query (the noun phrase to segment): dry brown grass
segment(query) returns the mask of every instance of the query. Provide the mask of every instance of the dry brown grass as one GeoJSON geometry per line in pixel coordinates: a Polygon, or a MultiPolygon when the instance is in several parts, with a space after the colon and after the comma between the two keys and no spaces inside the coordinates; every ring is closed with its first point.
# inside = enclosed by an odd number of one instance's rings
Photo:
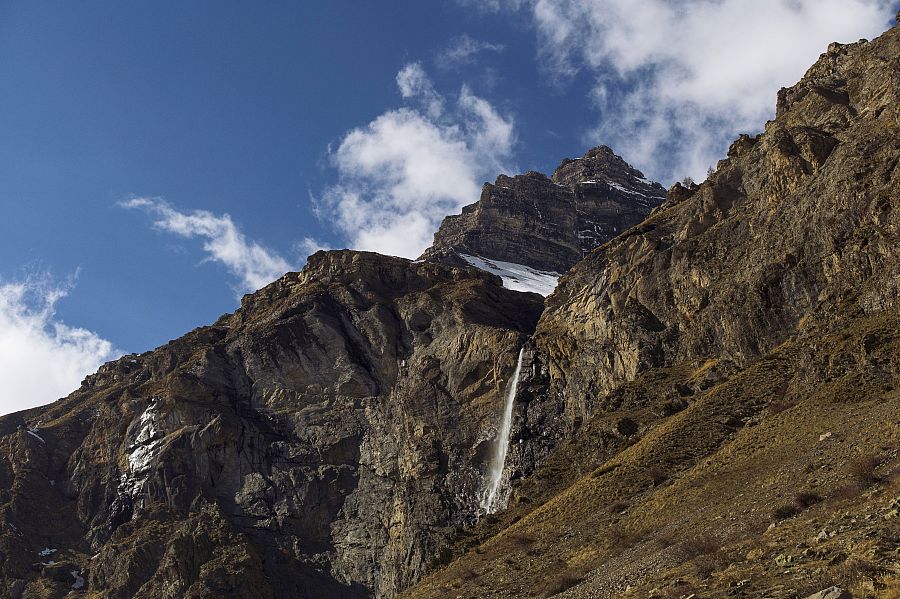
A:
{"type": "MultiPolygon", "coordinates": [[[[839,506],[840,512],[856,513],[864,496],[856,481],[887,483],[888,467],[874,463],[850,473],[851,452],[888,456],[900,435],[890,424],[900,404],[898,393],[876,402],[864,368],[855,369],[825,385],[804,388],[802,376],[793,391],[801,400],[790,412],[776,418],[755,418],[770,413],[768,404],[808,355],[794,352],[790,344],[774,353],[777,359],[762,360],[706,391],[699,391],[685,410],[647,427],[640,442],[629,448],[615,447],[616,455],[603,454],[591,444],[604,438],[586,436],[557,457],[585,462],[584,472],[592,472],[564,488],[534,485],[533,502],[518,525],[540,540],[536,565],[562,560],[560,567],[514,570],[506,561],[502,543],[487,544],[487,555],[469,556],[445,572],[450,575],[478,559],[478,572],[491,571],[492,582],[505,577],[504,593],[540,589],[556,593],[581,579],[566,566],[584,547],[563,534],[568,530],[597,531],[589,536],[595,573],[586,584],[587,589],[600,588],[616,575],[603,570],[629,547],[628,557],[641,558],[668,546],[664,555],[679,561],[678,567],[645,581],[637,581],[640,598],[651,588],[672,589],[674,580],[696,581],[693,576],[710,576],[701,596],[726,596],[725,584],[751,578],[754,586],[779,584],[796,589],[799,583],[810,584],[806,596],[834,584],[849,587],[837,575],[866,580],[866,565],[826,566],[816,557],[809,558],[815,565],[802,561],[788,573],[773,566],[773,556],[823,528],[834,505],[819,506],[783,525],[754,548],[748,537],[762,534],[771,522],[770,510],[780,503],[790,503],[793,509],[811,508],[826,488],[831,503],[837,485],[846,484],[846,505],[839,506]],[[648,471],[657,464],[674,474],[665,485],[648,490],[648,471]],[[717,424],[733,418],[754,418],[754,424],[734,434],[717,424]],[[840,442],[816,442],[822,431],[840,431],[840,442]],[[745,544],[734,548],[733,534],[746,529],[745,544]],[[612,517],[609,510],[628,504],[627,514],[612,517]],[[726,539],[728,550],[723,549],[715,537],[726,539]],[[809,565],[808,581],[798,572],[809,565]],[[685,541],[685,530],[696,536],[685,541]],[[598,457],[588,463],[585,454],[598,457]]],[[[818,364],[844,347],[856,352],[857,340],[867,330],[895,330],[896,317],[887,324],[869,319],[846,340],[835,337],[817,347],[818,364]]],[[[420,586],[404,597],[444,597],[420,586]]],[[[537,477],[556,483],[562,475],[548,468],[537,477]]],[[[879,585],[880,597],[899,599],[897,593],[879,585]]],[[[477,581],[465,590],[471,597],[484,590],[477,581]]],[[[681,586],[673,598],[688,594],[681,586]]],[[[604,426],[615,419],[604,414],[604,426]]],[[[655,391],[649,384],[639,390],[655,391]]]]}
{"type": "Polygon", "coordinates": [[[900,577],[890,576],[882,580],[884,587],[877,595],[878,599],[900,599],[900,577]]]}
{"type": "Polygon", "coordinates": [[[629,507],[627,502],[622,501],[616,501],[609,506],[609,511],[613,514],[617,514],[625,511],[629,507]]]}

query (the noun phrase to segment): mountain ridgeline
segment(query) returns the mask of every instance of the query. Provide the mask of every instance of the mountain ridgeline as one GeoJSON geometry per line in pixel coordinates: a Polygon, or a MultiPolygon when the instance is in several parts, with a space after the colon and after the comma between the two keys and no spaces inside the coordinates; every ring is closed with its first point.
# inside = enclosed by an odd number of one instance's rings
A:
{"type": "Polygon", "coordinates": [[[900,32],[895,27],[873,41],[831,45],[797,84],[778,93],[777,114],[760,135],[739,137],[703,184],[664,191],[603,146],[563,162],[551,177],[533,172],[485,184],[480,200],[445,220],[419,262],[354,251],[318,252],[305,266],[243,299],[239,310],[150,352],[106,363],[71,395],[52,404],[0,418],[0,594],[12,597],[243,597],[247,598],[412,597],[806,597],[835,585],[834,597],[897,597],[900,585],[900,212],[900,32]],[[549,296],[517,291],[516,277],[560,277],[549,296]]]}

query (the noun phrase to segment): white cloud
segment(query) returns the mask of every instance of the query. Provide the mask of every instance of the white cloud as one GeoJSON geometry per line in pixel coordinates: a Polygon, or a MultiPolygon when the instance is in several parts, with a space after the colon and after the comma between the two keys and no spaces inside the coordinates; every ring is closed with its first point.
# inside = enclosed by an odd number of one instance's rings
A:
{"type": "Polygon", "coordinates": [[[28,277],[24,281],[8,282],[0,281],[0,387],[3,391],[0,401],[0,415],[49,403],[67,395],[78,387],[85,376],[93,372],[103,363],[119,355],[111,343],[90,330],[69,326],[57,319],[55,312],[55,304],[67,294],[72,284],[61,286],[53,284],[48,277],[28,277]]]}
{"type": "Polygon", "coordinates": [[[417,62],[403,67],[396,80],[405,98],[427,100],[421,109],[403,108],[386,112],[364,127],[351,130],[329,156],[338,173],[338,182],[327,189],[318,201],[320,216],[332,218],[354,248],[413,258],[418,256],[431,243],[433,234],[444,216],[458,212],[462,206],[478,199],[482,181],[506,169],[515,139],[512,119],[501,115],[490,103],[463,87],[451,111],[444,111],[445,100],[440,95],[442,110],[433,110],[435,87],[417,62]]]}
{"type": "Polygon", "coordinates": [[[465,34],[453,39],[447,47],[436,56],[436,63],[443,68],[449,68],[472,64],[474,62],[477,55],[483,52],[502,52],[505,45],[492,43],[484,41],[476,40],[465,34]]]}
{"type": "Polygon", "coordinates": [[[428,116],[435,119],[440,118],[444,111],[444,100],[435,89],[420,63],[414,62],[406,65],[399,71],[396,77],[396,82],[403,98],[408,99],[418,99],[428,116]]]}
{"type": "Polygon", "coordinates": [[[208,259],[223,264],[239,281],[240,291],[255,291],[296,268],[276,253],[255,242],[247,240],[227,213],[219,216],[204,210],[196,210],[189,213],[179,211],[163,200],[156,198],[135,198],[121,203],[122,207],[143,209],[157,217],[153,226],[186,238],[198,237],[204,239],[203,248],[208,253],[208,259]]]}
{"type": "MultiPolygon", "coordinates": [[[[539,38],[539,53],[551,78],[565,78],[584,70],[597,79],[591,98],[600,113],[600,123],[586,135],[586,143],[607,143],[652,176],[669,182],[688,174],[702,180],[708,167],[723,156],[728,143],[740,132],[760,130],[765,120],[773,116],[776,91],[797,81],[831,41],[849,42],[881,33],[894,15],[890,0],[693,0],[646,0],[638,3],[631,0],[532,0],[529,5],[539,38]]],[[[506,7],[517,9],[524,3],[515,0],[506,7]]]]}

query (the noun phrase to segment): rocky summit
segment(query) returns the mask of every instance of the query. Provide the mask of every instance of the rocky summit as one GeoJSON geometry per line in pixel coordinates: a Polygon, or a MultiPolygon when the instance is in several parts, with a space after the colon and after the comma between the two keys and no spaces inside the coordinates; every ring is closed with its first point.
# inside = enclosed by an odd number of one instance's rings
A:
{"type": "Polygon", "coordinates": [[[460,265],[469,264],[497,272],[506,278],[513,277],[516,266],[557,275],[566,271],[591,251],[642,220],[665,198],[665,188],[648,180],[606,146],[592,149],[579,159],[564,159],[551,178],[534,171],[513,177],[499,175],[494,184],[485,183],[479,201],[463,208],[461,214],[446,217],[435,235],[433,245],[422,255],[422,259],[442,261],[460,265]]]}
{"type": "Polygon", "coordinates": [[[53,404],[0,418],[0,592],[11,597],[242,597],[246,598],[337,597],[783,598],[900,597],[900,36],[896,27],[873,41],[831,45],[797,84],[778,93],[776,116],[759,136],[741,135],[702,185],[675,185],[666,195],[602,146],[560,166],[551,178],[532,172],[486,185],[481,200],[445,221],[422,261],[351,251],[319,252],[305,266],[245,298],[237,311],[146,354],[125,356],[86,378],[80,389],[53,404]],[[469,259],[564,273],[550,297],[515,291],[469,259]]]}

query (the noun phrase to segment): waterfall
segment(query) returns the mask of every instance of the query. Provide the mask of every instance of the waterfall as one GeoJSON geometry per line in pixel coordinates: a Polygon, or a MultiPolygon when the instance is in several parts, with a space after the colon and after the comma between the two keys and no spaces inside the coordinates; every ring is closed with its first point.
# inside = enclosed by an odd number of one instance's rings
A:
{"type": "Polygon", "coordinates": [[[481,502],[481,508],[488,514],[494,513],[502,507],[503,499],[500,492],[506,458],[508,451],[513,407],[517,391],[518,382],[522,365],[524,350],[524,346],[519,352],[516,366],[511,380],[508,384],[503,412],[498,435],[495,440],[495,445],[488,473],[488,479],[484,495],[481,502]]]}

